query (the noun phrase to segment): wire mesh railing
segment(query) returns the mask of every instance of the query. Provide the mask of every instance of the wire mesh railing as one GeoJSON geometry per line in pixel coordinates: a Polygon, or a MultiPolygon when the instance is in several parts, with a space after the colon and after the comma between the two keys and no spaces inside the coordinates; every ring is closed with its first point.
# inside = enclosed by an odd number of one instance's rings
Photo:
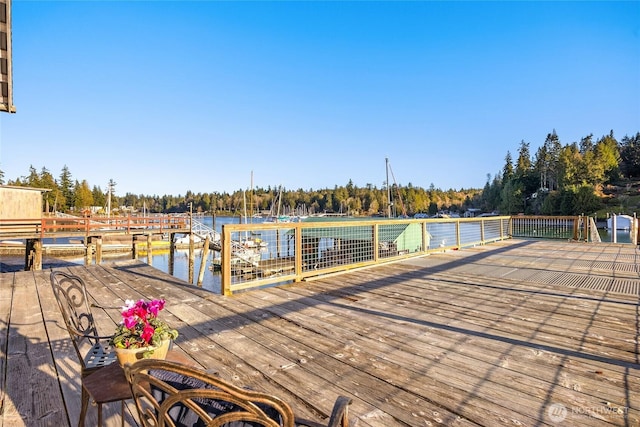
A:
{"type": "Polygon", "coordinates": [[[535,238],[573,240],[579,241],[582,240],[587,241],[589,235],[588,231],[589,223],[588,218],[581,216],[513,216],[511,223],[512,228],[511,233],[512,237],[535,238]]]}
{"type": "Polygon", "coordinates": [[[236,291],[268,285],[299,281],[308,278],[410,257],[420,256],[433,252],[483,244],[494,241],[509,238],[509,216],[503,217],[415,219],[340,219],[331,221],[324,218],[315,218],[309,221],[290,223],[227,224],[222,227],[221,256],[218,262],[221,269],[222,293],[229,295],[236,291]]]}

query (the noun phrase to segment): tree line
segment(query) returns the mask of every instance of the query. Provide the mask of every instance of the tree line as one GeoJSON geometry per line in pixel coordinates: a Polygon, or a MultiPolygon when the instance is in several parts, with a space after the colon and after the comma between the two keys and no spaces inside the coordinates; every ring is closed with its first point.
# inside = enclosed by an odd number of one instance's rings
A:
{"type": "MultiPolygon", "coordinates": [[[[57,178],[44,166],[39,170],[30,165],[28,174],[5,182],[9,185],[49,189],[44,193],[43,210],[77,213],[120,214],[145,211],[149,213],[181,213],[186,212],[240,215],[245,213],[298,214],[341,213],[353,215],[410,216],[420,213],[432,215],[444,210],[461,214],[471,208],[487,212],[562,215],[590,214],[601,208],[603,187],[620,179],[640,176],[640,132],[617,141],[612,132],[596,140],[591,134],[578,141],[562,145],[555,130],[548,134],[544,142],[532,157],[529,142],[521,141],[516,161],[507,151],[504,168],[492,177],[489,173],[484,188],[441,190],[432,184],[426,189],[418,186],[393,184],[379,188],[371,184],[359,187],[350,180],[346,185],[322,190],[293,190],[277,187],[259,187],[249,190],[240,189],[231,193],[225,192],[195,193],[188,190],[185,195],[148,195],[128,193],[118,196],[116,180],[110,179],[106,189],[91,184],[85,179],[74,179],[69,169],[65,164],[57,178]]],[[[0,184],[5,185],[4,174],[0,169],[0,184]]]]}
{"type": "Polygon", "coordinates": [[[632,136],[625,136],[619,142],[615,139],[613,131],[597,139],[591,134],[573,142],[563,145],[555,130],[548,134],[543,144],[539,147],[534,156],[530,155],[530,142],[520,141],[517,160],[513,160],[511,153],[507,152],[503,169],[492,178],[488,176],[482,195],[485,209],[497,210],[505,214],[523,213],[528,214],[563,215],[593,214],[604,206],[606,187],[622,180],[630,180],[640,177],[640,131],[632,136]]]}
{"type": "MultiPolygon", "coordinates": [[[[44,211],[106,213],[109,203],[111,215],[145,211],[149,213],[184,213],[192,209],[194,213],[212,213],[232,215],[241,215],[245,213],[278,214],[288,215],[297,214],[340,213],[355,215],[384,215],[388,214],[391,199],[391,211],[393,215],[411,215],[421,212],[435,214],[441,209],[450,209],[454,211],[462,211],[472,205],[472,199],[478,196],[482,189],[454,190],[442,191],[433,185],[427,190],[412,185],[400,186],[395,184],[380,188],[368,183],[365,187],[357,187],[351,180],[344,186],[336,186],[332,189],[312,190],[290,190],[279,187],[259,187],[249,190],[240,189],[232,192],[195,193],[189,190],[183,195],[148,195],[128,193],[120,197],[116,190],[117,184],[113,178],[105,189],[95,185],[91,187],[86,179],[74,180],[68,167],[64,166],[57,180],[45,166],[39,171],[31,165],[28,175],[7,181],[7,185],[49,189],[44,194],[44,211]]],[[[0,184],[4,184],[4,174],[0,170],[0,184]]]]}

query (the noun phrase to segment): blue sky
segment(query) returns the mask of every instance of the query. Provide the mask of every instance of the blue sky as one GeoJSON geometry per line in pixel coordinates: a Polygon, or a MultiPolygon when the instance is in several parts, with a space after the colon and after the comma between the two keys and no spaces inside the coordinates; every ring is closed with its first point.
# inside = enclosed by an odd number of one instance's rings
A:
{"type": "Polygon", "coordinates": [[[597,139],[613,130],[617,139],[640,132],[640,1],[595,2],[327,1],[43,1],[13,0],[14,100],[18,113],[0,115],[0,167],[8,180],[27,175],[29,166],[46,167],[56,178],[67,164],[74,178],[105,189],[110,178],[117,182],[116,193],[156,195],[233,191],[250,187],[252,170],[254,186],[317,189],[346,185],[351,179],[356,186],[384,186],[386,157],[398,184],[446,189],[480,188],[503,167],[507,150],[515,157],[521,141],[530,142],[532,155],[554,129],[564,145],[592,133],[597,139]]]}

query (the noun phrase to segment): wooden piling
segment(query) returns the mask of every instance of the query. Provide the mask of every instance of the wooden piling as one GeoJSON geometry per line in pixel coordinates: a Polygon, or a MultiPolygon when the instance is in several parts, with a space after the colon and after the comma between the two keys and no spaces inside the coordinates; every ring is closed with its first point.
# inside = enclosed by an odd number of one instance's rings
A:
{"type": "Polygon", "coordinates": [[[91,265],[92,261],[92,256],[93,248],[91,242],[90,244],[88,238],[85,238],[85,243],[86,241],[85,248],[85,252],[84,261],[86,266],[91,265]]]}
{"type": "Polygon", "coordinates": [[[102,260],[102,247],[103,241],[101,237],[97,237],[96,239],[95,237],[96,248],[96,252],[95,256],[96,260],[96,264],[101,264],[102,260]]]}
{"type": "Polygon", "coordinates": [[[194,276],[195,253],[194,242],[194,237],[193,233],[189,233],[189,245],[188,268],[188,280],[190,284],[193,284],[194,276]]]}
{"type": "Polygon", "coordinates": [[[132,259],[137,260],[139,255],[139,249],[138,245],[137,236],[134,236],[132,240],[132,259]]]}
{"type": "Polygon", "coordinates": [[[207,234],[201,256],[201,261],[197,283],[197,286],[202,287],[202,284],[206,268],[206,264],[208,256],[209,250],[210,240],[210,236],[207,234]]]}
{"type": "Polygon", "coordinates": [[[147,238],[147,261],[148,265],[152,266],[153,264],[153,259],[152,252],[153,254],[152,245],[152,235],[148,233],[147,238]]]}
{"type": "Polygon", "coordinates": [[[39,239],[27,239],[25,247],[25,271],[37,271],[42,269],[42,241],[39,239]]]}
{"type": "Polygon", "coordinates": [[[170,246],[169,253],[169,257],[168,270],[169,274],[173,276],[174,272],[175,258],[175,233],[170,233],[169,236],[170,246]]]}

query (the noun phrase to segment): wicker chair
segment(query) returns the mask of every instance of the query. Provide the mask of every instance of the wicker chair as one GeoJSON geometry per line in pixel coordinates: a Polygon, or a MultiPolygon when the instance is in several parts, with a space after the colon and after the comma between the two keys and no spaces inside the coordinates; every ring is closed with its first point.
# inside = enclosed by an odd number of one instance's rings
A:
{"type": "Polygon", "coordinates": [[[99,425],[102,425],[102,404],[122,400],[122,415],[124,415],[124,401],[121,395],[115,396],[101,393],[100,399],[92,395],[85,386],[85,379],[91,374],[111,364],[116,361],[116,355],[109,343],[110,336],[103,336],[99,335],[91,312],[85,285],[80,277],[60,271],[53,271],[50,276],[50,280],[56,300],[63,316],[66,327],[70,335],[81,366],[82,392],[81,411],[78,425],[83,427],[88,407],[90,396],[98,406],[99,425]]]}
{"type": "Polygon", "coordinates": [[[348,405],[352,402],[349,398],[340,396],[336,401],[331,416],[327,425],[308,420],[296,419],[290,406],[277,397],[235,386],[203,370],[165,360],[144,359],[132,364],[126,364],[124,368],[126,377],[129,382],[140,420],[144,427],[182,426],[233,427],[248,426],[287,427],[303,426],[314,427],[348,427],[348,405]]]}

